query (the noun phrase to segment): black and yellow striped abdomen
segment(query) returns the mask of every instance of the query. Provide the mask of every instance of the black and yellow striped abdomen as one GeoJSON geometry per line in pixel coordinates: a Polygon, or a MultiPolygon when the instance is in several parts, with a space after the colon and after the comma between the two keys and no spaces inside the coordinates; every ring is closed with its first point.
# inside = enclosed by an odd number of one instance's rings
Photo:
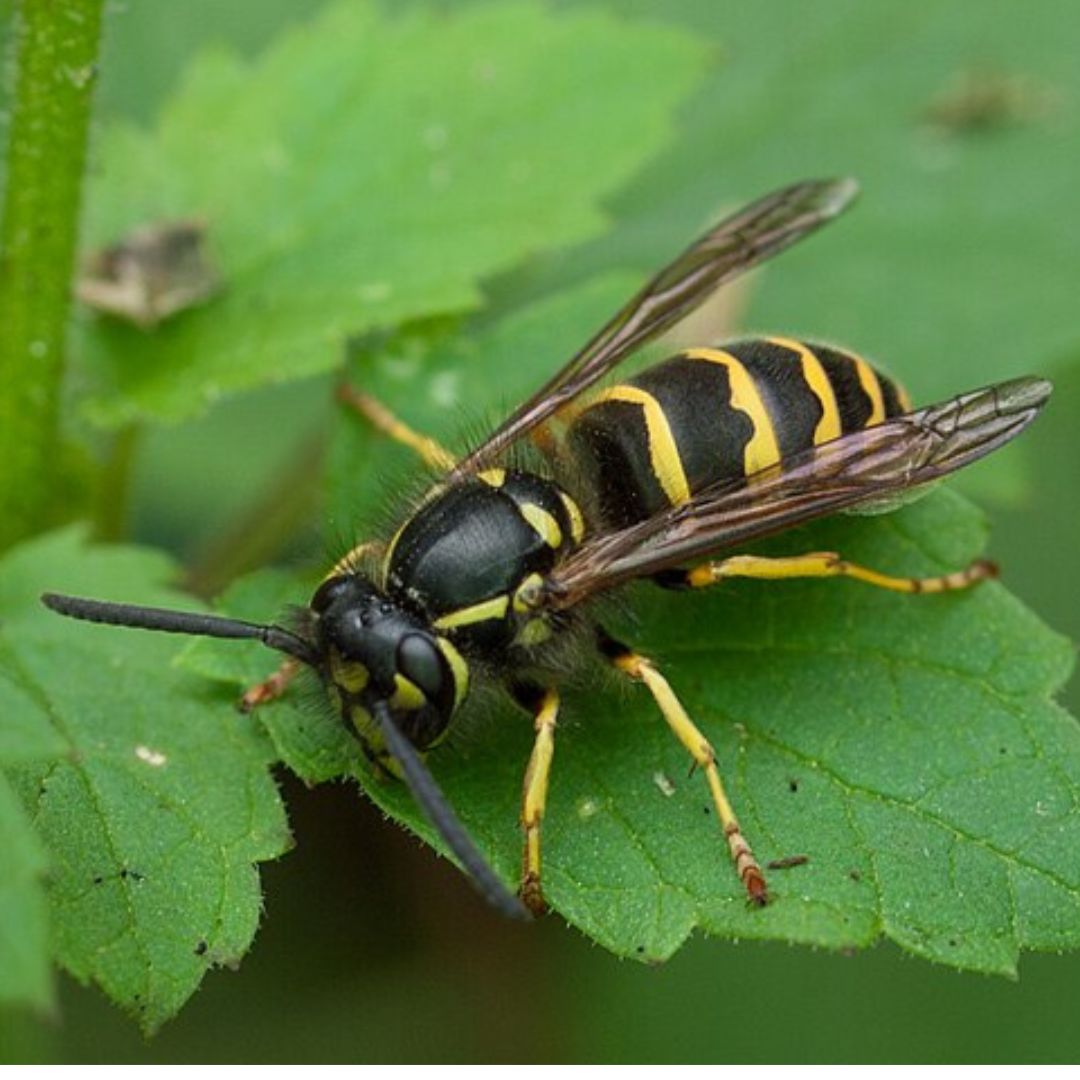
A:
{"type": "Polygon", "coordinates": [[[590,478],[599,499],[599,511],[607,526],[624,526],[687,500],[700,489],[724,479],[743,479],[810,448],[906,411],[911,405],[902,389],[859,357],[832,348],[781,338],[744,340],[719,348],[691,349],[665,360],[627,381],[602,390],[572,421],[567,436],[570,453],[590,478]]]}

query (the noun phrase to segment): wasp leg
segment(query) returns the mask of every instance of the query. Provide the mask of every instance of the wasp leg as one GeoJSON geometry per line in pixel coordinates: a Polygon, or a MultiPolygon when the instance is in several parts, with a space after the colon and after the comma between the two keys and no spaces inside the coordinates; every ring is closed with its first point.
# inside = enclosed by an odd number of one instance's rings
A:
{"type": "Polygon", "coordinates": [[[751,901],[762,907],[768,902],[767,888],[762,870],[744,836],[726,793],[717,767],[715,750],[690,718],[668,682],[651,661],[609,637],[601,630],[600,649],[615,668],[636,681],[642,682],[650,692],[673,733],[690,753],[696,765],[703,770],[737,872],[751,901]]]}
{"type": "Polygon", "coordinates": [[[670,571],[657,578],[664,587],[683,588],[705,588],[728,578],[741,577],[773,580],[798,578],[849,577],[884,589],[913,594],[942,592],[967,588],[983,580],[997,577],[997,566],[988,560],[975,560],[967,568],[945,575],[921,578],[892,576],[844,559],[834,552],[817,552],[797,556],[773,558],[744,555],[704,564],[689,570],[670,571]]]}
{"type": "MultiPolygon", "coordinates": [[[[241,711],[248,712],[259,706],[264,705],[283,696],[289,684],[302,666],[297,660],[290,658],[283,661],[276,671],[263,681],[249,688],[242,696],[238,704],[241,711]]],[[[365,558],[379,551],[385,546],[377,542],[365,542],[358,544],[334,564],[323,580],[355,571],[365,558]]]]}
{"type": "Polygon", "coordinates": [[[238,704],[241,711],[249,712],[282,696],[290,683],[302,666],[299,660],[291,658],[284,661],[275,672],[266,679],[248,689],[242,696],[238,704]]]}
{"type": "Polygon", "coordinates": [[[535,743],[524,775],[521,812],[521,823],[524,830],[524,841],[520,898],[534,915],[540,915],[546,911],[541,882],[541,827],[546,803],[551,765],[554,753],[554,735],[559,707],[559,695],[555,689],[545,689],[532,685],[520,684],[513,688],[514,698],[534,715],[535,743]]]}
{"type": "Polygon", "coordinates": [[[432,438],[419,434],[405,424],[377,399],[342,382],[337,388],[337,398],[369,421],[375,428],[395,440],[407,446],[420,456],[426,465],[434,469],[448,471],[457,464],[453,455],[432,438]]]}

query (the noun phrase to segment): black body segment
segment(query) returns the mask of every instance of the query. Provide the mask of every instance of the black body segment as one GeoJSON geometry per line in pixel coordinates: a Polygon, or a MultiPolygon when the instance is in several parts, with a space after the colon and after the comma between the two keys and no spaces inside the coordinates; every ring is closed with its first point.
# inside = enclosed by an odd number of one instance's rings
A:
{"type": "Polygon", "coordinates": [[[859,357],[835,349],[781,338],[743,340],[720,348],[691,349],[656,364],[631,379],[601,391],[572,421],[566,436],[569,452],[584,470],[600,501],[599,512],[605,527],[623,527],[690,500],[698,492],[721,481],[745,479],[823,443],[879,423],[906,410],[908,400],[901,389],[859,357]]]}
{"type": "Polygon", "coordinates": [[[602,522],[609,527],[620,526],[643,519],[669,503],[650,455],[651,441],[645,411],[634,401],[607,400],[596,405],[581,416],[569,432],[569,447],[572,458],[586,468],[602,522]]]}
{"type": "Polygon", "coordinates": [[[815,443],[815,434],[825,415],[825,406],[808,381],[798,354],[783,346],[767,340],[756,339],[725,346],[724,350],[744,366],[757,388],[774,435],[781,459],[787,458],[815,443]]]}
{"type": "Polygon", "coordinates": [[[495,658],[517,642],[530,614],[519,595],[523,585],[552,571],[557,555],[581,539],[580,514],[570,497],[550,481],[530,473],[500,468],[488,470],[442,489],[405,523],[388,550],[385,566],[386,589],[418,611],[468,655],[495,658]]]}
{"type": "Polygon", "coordinates": [[[421,508],[400,533],[389,555],[387,581],[392,591],[401,591],[431,616],[439,616],[506,593],[519,578],[522,566],[544,570],[543,562],[550,564],[550,552],[510,499],[480,480],[470,480],[452,487],[421,508]]]}

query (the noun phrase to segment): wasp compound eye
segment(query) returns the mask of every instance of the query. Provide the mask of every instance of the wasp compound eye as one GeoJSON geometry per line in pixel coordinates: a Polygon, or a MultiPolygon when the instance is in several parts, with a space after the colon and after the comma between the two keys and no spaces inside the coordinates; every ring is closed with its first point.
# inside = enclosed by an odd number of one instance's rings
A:
{"type": "Polygon", "coordinates": [[[403,637],[397,648],[397,663],[399,672],[417,686],[430,701],[439,697],[445,681],[445,667],[444,662],[436,647],[427,636],[419,633],[412,633],[403,637]]]}

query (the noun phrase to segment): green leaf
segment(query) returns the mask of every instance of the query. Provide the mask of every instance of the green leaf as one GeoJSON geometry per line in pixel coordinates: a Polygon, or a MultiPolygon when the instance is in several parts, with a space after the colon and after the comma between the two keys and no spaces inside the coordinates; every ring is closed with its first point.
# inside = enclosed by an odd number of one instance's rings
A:
{"type": "MultiPolygon", "coordinates": [[[[320,783],[354,770],[361,758],[359,746],[330,709],[314,679],[303,678],[291,687],[288,698],[277,706],[260,708],[256,714],[270,737],[280,760],[309,784],[320,783]]],[[[241,618],[256,621],[272,620],[286,613],[290,607],[305,603],[317,584],[282,571],[268,570],[248,575],[229,588],[221,598],[220,606],[241,618]]],[[[248,688],[262,681],[276,669],[280,658],[262,649],[220,649],[220,641],[202,637],[191,642],[178,658],[179,665],[232,687],[248,688]]]]}
{"type": "MultiPolygon", "coordinates": [[[[51,961],[47,937],[48,912],[43,880],[49,863],[44,848],[31,827],[4,771],[33,763],[51,761],[64,754],[68,746],[50,724],[47,703],[36,693],[32,682],[20,668],[17,655],[7,639],[0,637],[0,834],[5,838],[4,853],[5,874],[0,885],[0,1003],[27,1005],[42,1011],[52,1005],[51,961]]],[[[0,598],[0,613],[6,613],[9,607],[0,598]]]]}
{"type": "Polygon", "coordinates": [[[166,558],[134,549],[85,548],[75,531],[44,537],[9,553],[0,565],[0,610],[4,610],[0,683],[18,687],[2,717],[8,744],[20,738],[52,751],[8,770],[49,856],[48,894],[55,958],[79,979],[95,981],[149,1031],[177,1011],[212,965],[239,962],[257,928],[261,903],[256,862],[278,856],[290,843],[281,803],[268,771],[274,751],[258,728],[231,709],[227,695],[171,665],[180,643],[171,637],[76,624],[45,611],[37,597],[47,589],[191,608],[196,604],[164,584],[175,572],[166,558]],[[35,722],[43,730],[26,736],[35,722]]]}
{"type": "Polygon", "coordinates": [[[40,842],[27,822],[22,808],[4,774],[0,772],[0,833],[4,838],[4,873],[0,883],[0,1005],[21,1005],[43,1010],[52,1005],[53,991],[47,937],[47,904],[41,881],[46,868],[47,860],[40,842]]]}
{"type": "MultiPolygon", "coordinates": [[[[544,834],[546,891],[556,911],[617,954],[655,961],[670,956],[695,928],[726,936],[780,939],[834,948],[865,946],[884,936],[929,959],[973,970],[1012,974],[1021,950],[1080,946],[1080,728],[1051,700],[1072,667],[1072,649],[996,582],[958,595],[902,596],[849,581],[738,582],[704,594],[672,595],[643,584],[631,590],[633,614],[612,618],[612,629],[656,658],[713,744],[746,832],[763,862],[805,853],[807,865],[771,872],[772,905],[749,911],[710,811],[706,787],[641,688],[624,688],[588,660],[566,693],[544,834]]],[[[398,335],[384,352],[363,353],[355,376],[428,434],[447,439],[459,420],[456,400],[482,410],[497,394],[537,382],[536,365],[583,338],[626,284],[611,277],[547,301],[467,340],[430,346],[431,335],[398,335]]],[[[528,718],[490,696],[461,721],[462,735],[431,756],[432,769],[494,865],[512,882],[519,867],[518,796],[532,736],[528,718]]],[[[935,574],[964,566],[983,551],[987,537],[980,513],[944,489],[890,516],[866,519],[841,518],[785,535],[760,549],[774,554],[829,549],[894,574],[935,574]]],[[[300,726],[306,711],[283,701],[262,711],[281,754],[310,781],[351,769],[377,804],[439,847],[402,786],[374,780],[333,724],[300,726]]],[[[374,476],[400,491],[401,452],[346,415],[332,473],[339,516],[353,498],[374,522],[374,476]]],[[[226,597],[225,608],[243,617],[262,618],[309,595],[311,583],[259,576],[226,597]]],[[[229,643],[206,641],[184,660],[238,686],[273,669],[271,656],[254,671],[229,643]]]]}
{"type": "Polygon", "coordinates": [[[598,11],[555,16],[532,4],[488,5],[449,15],[418,10],[387,17],[371,2],[333,4],[312,24],[285,31],[257,62],[248,63],[223,50],[202,52],[152,134],[118,123],[102,137],[100,174],[88,206],[90,244],[112,242],[138,224],[180,217],[202,217],[226,288],[219,298],[168,323],[151,336],[114,320],[90,318],[79,326],[81,351],[102,391],[87,407],[97,423],[116,425],[140,416],[174,421],[195,414],[223,393],[325,371],[339,363],[345,336],[422,315],[475,308],[480,302],[479,281],[527,255],[598,234],[606,223],[596,201],[626,179],[666,139],[669,113],[702,69],[704,51],[678,30],[625,22],[598,11]]]}
{"type": "MultiPolygon", "coordinates": [[[[753,290],[748,326],[844,343],[885,365],[922,400],[942,397],[1001,377],[1043,371],[1073,355],[1079,340],[1068,254],[1080,246],[1080,215],[1070,212],[1080,114],[1071,104],[1080,92],[1080,73],[1060,7],[1007,0],[976,12],[963,0],[917,0],[901,5],[873,5],[847,0],[809,8],[798,0],[720,6],[709,0],[676,0],[664,7],[665,18],[689,27],[724,50],[725,63],[710,70],[673,145],[615,200],[620,227],[572,263],[551,263],[543,289],[564,273],[612,265],[657,266],[724,206],[736,205],[788,180],[817,175],[852,175],[861,182],[864,195],[852,211],[823,234],[770,267],[762,288],[753,290]],[[927,118],[941,102],[963,101],[965,80],[971,96],[989,99],[987,122],[941,128],[927,118]]],[[[647,0],[617,0],[626,15],[655,9],[647,0]]]]}

